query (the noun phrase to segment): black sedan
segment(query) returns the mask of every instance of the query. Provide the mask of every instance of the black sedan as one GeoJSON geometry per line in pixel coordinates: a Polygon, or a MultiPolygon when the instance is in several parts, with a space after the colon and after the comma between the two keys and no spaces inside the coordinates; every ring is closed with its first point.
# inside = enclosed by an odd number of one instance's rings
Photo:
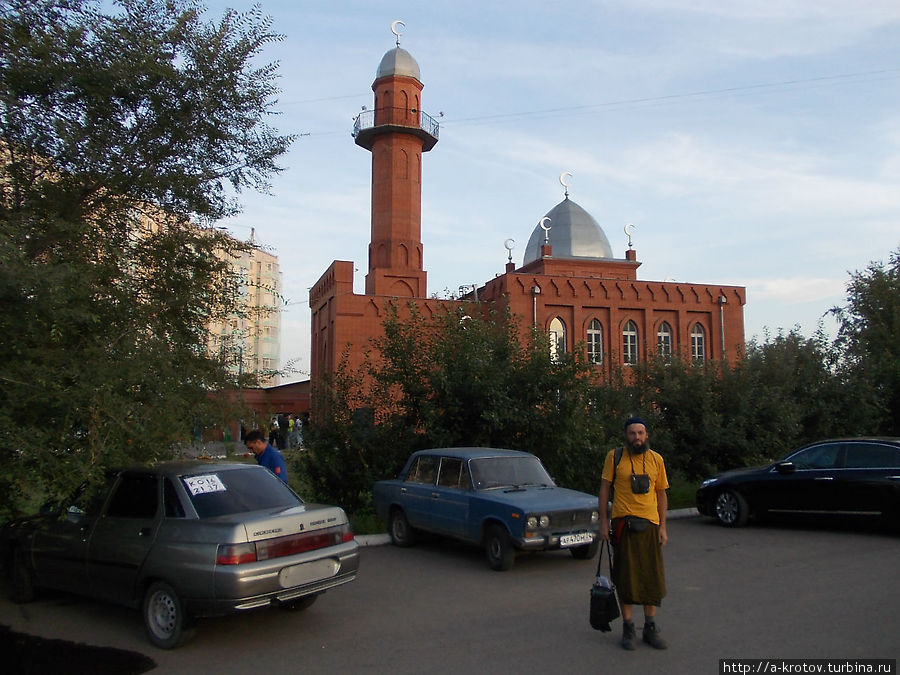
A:
{"type": "Polygon", "coordinates": [[[900,522],[900,438],[852,438],[819,441],[797,449],[778,462],[767,466],[729,471],[703,481],[697,493],[697,508],[701,514],[714,517],[723,525],[731,527],[745,525],[749,517],[770,514],[806,514],[872,516],[881,517],[888,526],[897,527],[900,522]]]}

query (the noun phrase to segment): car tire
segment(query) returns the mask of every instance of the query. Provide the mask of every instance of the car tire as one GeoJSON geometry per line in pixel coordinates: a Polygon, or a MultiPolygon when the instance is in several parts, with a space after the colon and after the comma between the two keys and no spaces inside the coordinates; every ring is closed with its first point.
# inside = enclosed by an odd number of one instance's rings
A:
{"type": "Polygon", "coordinates": [[[485,551],[488,563],[491,568],[496,571],[504,571],[508,570],[513,566],[515,558],[515,549],[509,536],[504,528],[499,525],[492,525],[486,529],[484,541],[485,551]]]}
{"type": "Polygon", "coordinates": [[[9,597],[12,602],[19,604],[31,602],[35,596],[32,571],[28,568],[23,550],[17,546],[14,550],[12,560],[12,570],[11,583],[9,593],[9,597]]]}
{"type": "Polygon", "coordinates": [[[389,526],[389,531],[392,543],[396,546],[405,548],[414,545],[416,537],[415,531],[410,525],[403,511],[399,508],[396,508],[391,511],[389,526]]]}
{"type": "Polygon", "coordinates": [[[586,560],[594,558],[599,548],[600,542],[599,533],[590,544],[583,545],[574,547],[570,549],[571,555],[576,559],[586,560]]]}
{"type": "Polygon", "coordinates": [[[150,585],[145,594],[143,604],[143,616],[146,630],[149,640],[156,646],[163,649],[172,649],[182,645],[190,638],[193,632],[178,594],[167,582],[157,581],[150,585]]]}
{"type": "Polygon", "coordinates": [[[311,594],[298,598],[294,600],[282,603],[280,607],[285,610],[299,612],[307,609],[315,603],[319,594],[311,594]]]}
{"type": "Polygon", "coordinates": [[[749,516],[749,507],[745,498],[739,492],[732,490],[725,490],[716,497],[715,504],[715,514],[719,523],[727,527],[739,527],[746,524],[749,516]]]}

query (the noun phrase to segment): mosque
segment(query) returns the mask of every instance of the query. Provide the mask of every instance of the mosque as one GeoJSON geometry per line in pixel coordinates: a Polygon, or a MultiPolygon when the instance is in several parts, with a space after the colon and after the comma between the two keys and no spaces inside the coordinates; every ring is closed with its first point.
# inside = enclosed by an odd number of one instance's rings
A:
{"type": "MultiPolygon", "coordinates": [[[[517,267],[510,254],[504,272],[471,291],[463,300],[490,304],[519,316],[523,339],[533,326],[550,334],[550,350],[555,355],[585,344],[588,357],[602,375],[657,355],[677,355],[697,361],[722,360],[734,363],[743,355],[745,287],[637,279],[638,257],[630,242],[623,258],[616,258],[605,234],[594,217],[569,198],[567,188],[564,200],[549,210],[531,233],[521,266],[517,267]]],[[[351,367],[359,366],[370,339],[380,335],[388,306],[404,306],[412,300],[425,316],[458,306],[461,301],[428,298],[421,230],[422,157],[439,141],[439,124],[422,110],[422,80],[417,62],[399,43],[382,57],[373,83],[374,105],[356,118],[353,134],[356,144],[372,153],[371,229],[364,294],[353,292],[353,261],[334,261],[310,290],[311,326],[311,381],[334,372],[347,349],[351,367]]]]}

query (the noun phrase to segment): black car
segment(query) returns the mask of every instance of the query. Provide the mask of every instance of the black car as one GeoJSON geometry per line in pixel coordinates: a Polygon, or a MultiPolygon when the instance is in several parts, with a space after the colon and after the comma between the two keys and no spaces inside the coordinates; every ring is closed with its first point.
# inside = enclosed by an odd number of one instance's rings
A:
{"type": "Polygon", "coordinates": [[[703,481],[697,493],[697,508],[701,514],[717,518],[722,525],[731,527],[745,525],[749,517],[770,514],[806,514],[872,516],[881,517],[887,525],[897,527],[900,522],[900,438],[851,438],[819,441],[797,449],[778,462],[767,466],[728,471],[703,481]]]}

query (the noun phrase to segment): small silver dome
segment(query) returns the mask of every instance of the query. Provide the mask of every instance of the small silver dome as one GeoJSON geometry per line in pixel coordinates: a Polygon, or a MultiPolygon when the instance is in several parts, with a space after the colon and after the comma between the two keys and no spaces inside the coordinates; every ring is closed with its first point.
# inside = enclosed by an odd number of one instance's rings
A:
{"type": "Polygon", "coordinates": [[[410,53],[399,46],[385,53],[378,67],[376,74],[376,80],[388,76],[405,76],[414,78],[421,82],[419,66],[410,53]]]}
{"type": "MultiPolygon", "coordinates": [[[[613,258],[611,246],[604,232],[594,218],[580,206],[567,197],[545,215],[550,219],[549,241],[554,258],[613,258]]],[[[540,258],[540,247],[544,242],[545,232],[539,223],[532,233],[525,250],[523,266],[540,258]]]]}

